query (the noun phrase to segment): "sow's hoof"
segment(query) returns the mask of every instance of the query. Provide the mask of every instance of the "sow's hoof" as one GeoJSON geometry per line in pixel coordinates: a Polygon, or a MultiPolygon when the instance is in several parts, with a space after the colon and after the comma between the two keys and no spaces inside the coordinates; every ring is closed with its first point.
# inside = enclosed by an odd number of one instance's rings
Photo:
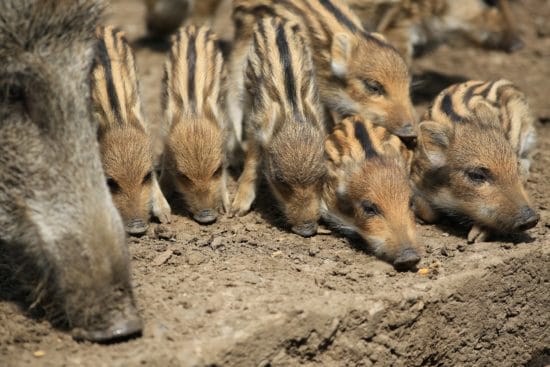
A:
{"type": "Polygon", "coordinates": [[[78,341],[90,341],[100,343],[111,343],[118,342],[141,336],[143,325],[142,320],[137,316],[129,318],[116,320],[105,328],[94,329],[93,326],[87,329],[81,328],[75,328],[72,332],[73,338],[78,341]]]}

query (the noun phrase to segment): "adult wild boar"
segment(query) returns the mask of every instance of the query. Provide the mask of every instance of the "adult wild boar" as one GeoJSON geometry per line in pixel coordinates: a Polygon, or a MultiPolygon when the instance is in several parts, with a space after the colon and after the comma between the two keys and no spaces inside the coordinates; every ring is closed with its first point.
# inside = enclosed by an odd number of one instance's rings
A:
{"type": "Polygon", "coordinates": [[[53,312],[52,319],[62,318],[77,338],[98,341],[109,341],[138,334],[143,324],[136,311],[130,278],[129,261],[121,219],[111,200],[102,171],[95,128],[90,111],[89,76],[95,48],[94,32],[104,4],[99,0],[63,1],[57,0],[2,0],[0,7],[0,252],[21,254],[25,265],[38,275],[38,284],[32,284],[34,300],[53,312]]]}

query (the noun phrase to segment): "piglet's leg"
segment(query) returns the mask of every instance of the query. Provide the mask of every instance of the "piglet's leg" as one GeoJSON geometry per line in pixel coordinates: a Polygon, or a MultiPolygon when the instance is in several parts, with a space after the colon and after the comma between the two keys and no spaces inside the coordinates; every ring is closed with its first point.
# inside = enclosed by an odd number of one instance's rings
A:
{"type": "Polygon", "coordinates": [[[414,200],[414,204],[415,208],[414,210],[416,215],[420,222],[428,224],[428,223],[432,223],[436,222],[439,216],[437,212],[433,210],[431,206],[428,201],[419,195],[417,195],[414,200]]]}
{"type": "Polygon", "coordinates": [[[161,189],[156,176],[154,176],[152,182],[152,214],[162,223],[169,223],[170,219],[171,209],[161,189]]]}
{"type": "Polygon", "coordinates": [[[485,242],[489,236],[489,232],[488,232],[477,225],[474,225],[468,234],[467,239],[468,243],[476,243],[485,242]]]}
{"type": "Polygon", "coordinates": [[[224,169],[224,170],[222,178],[221,190],[222,204],[222,209],[223,213],[228,213],[230,210],[230,203],[229,194],[227,188],[227,169],[224,169]]]}
{"type": "Polygon", "coordinates": [[[244,169],[239,179],[237,193],[232,204],[230,215],[232,216],[237,215],[242,216],[248,213],[256,195],[256,187],[258,172],[258,168],[260,156],[259,151],[259,147],[251,141],[248,148],[245,159],[244,169]]]}

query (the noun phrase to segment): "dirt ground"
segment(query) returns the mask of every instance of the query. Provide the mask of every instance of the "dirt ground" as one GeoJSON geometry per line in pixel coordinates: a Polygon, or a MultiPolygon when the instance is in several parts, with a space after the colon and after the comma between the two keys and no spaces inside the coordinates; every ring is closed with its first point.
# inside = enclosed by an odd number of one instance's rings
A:
{"type": "MultiPolygon", "coordinates": [[[[374,258],[362,244],[334,235],[324,235],[303,239],[282,228],[268,197],[263,196],[257,210],[242,218],[222,218],[211,226],[201,226],[185,216],[174,215],[172,223],[166,226],[153,225],[147,236],[129,239],[135,292],[145,327],[142,338],[108,346],[74,342],[68,333],[53,328],[47,320],[36,319],[0,294],[0,366],[192,366],[391,366],[550,366],[550,126],[550,2],[546,0],[523,0],[514,4],[527,47],[512,55],[479,49],[442,47],[415,62],[415,72],[420,75],[440,74],[480,79],[506,78],[516,82],[528,95],[538,119],[539,144],[528,185],[529,192],[541,215],[541,222],[525,236],[496,242],[466,245],[464,228],[419,225],[419,238],[427,249],[420,266],[430,269],[428,275],[411,272],[397,272],[388,264],[374,258]]],[[[151,47],[137,41],[145,33],[142,2],[133,0],[114,0],[107,20],[126,30],[130,40],[135,41],[145,109],[152,123],[160,123],[160,84],[164,53],[161,47],[151,47]]]]}

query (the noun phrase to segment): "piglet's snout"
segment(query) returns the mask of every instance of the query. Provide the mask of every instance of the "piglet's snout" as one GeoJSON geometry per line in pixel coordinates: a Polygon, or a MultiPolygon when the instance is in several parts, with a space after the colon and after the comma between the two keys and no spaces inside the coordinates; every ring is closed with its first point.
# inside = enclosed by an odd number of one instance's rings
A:
{"type": "Polygon", "coordinates": [[[538,222],[540,218],[539,214],[536,213],[530,206],[525,206],[521,208],[516,221],[515,229],[519,231],[524,231],[533,228],[538,222]]]}

